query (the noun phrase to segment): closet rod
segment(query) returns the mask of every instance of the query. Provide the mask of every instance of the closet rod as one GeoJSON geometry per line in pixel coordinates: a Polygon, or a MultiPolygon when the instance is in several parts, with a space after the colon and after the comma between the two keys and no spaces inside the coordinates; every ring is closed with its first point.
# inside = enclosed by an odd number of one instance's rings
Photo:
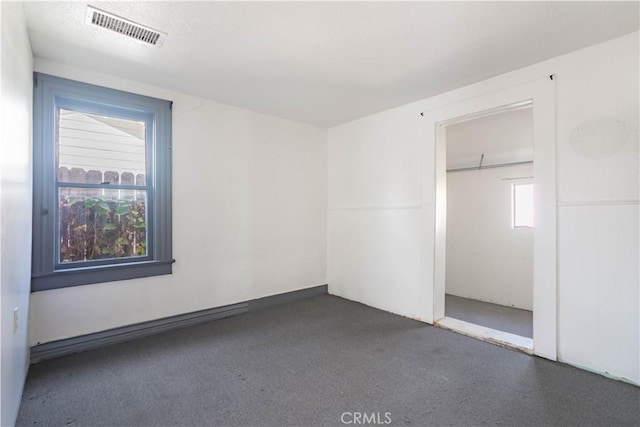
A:
{"type": "Polygon", "coordinates": [[[463,168],[449,169],[446,171],[447,173],[452,172],[456,172],[476,170],[482,170],[491,168],[495,168],[513,166],[533,163],[533,161],[523,161],[521,162],[516,162],[500,164],[492,165],[483,165],[481,168],[477,167],[467,167],[463,168]]]}

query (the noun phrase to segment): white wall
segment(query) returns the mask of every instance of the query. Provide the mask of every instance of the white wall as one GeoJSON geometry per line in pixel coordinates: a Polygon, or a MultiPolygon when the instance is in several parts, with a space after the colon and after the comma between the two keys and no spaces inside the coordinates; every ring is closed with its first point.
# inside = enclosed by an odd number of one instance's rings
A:
{"type": "Polygon", "coordinates": [[[528,228],[512,228],[511,205],[512,181],[505,181],[504,178],[532,176],[533,168],[530,164],[509,167],[447,173],[446,294],[530,310],[533,306],[533,230],[528,228]]]}
{"type": "Polygon", "coordinates": [[[1,354],[0,358],[1,380],[0,424],[4,426],[14,425],[17,415],[28,367],[27,324],[29,307],[31,244],[31,181],[32,172],[31,149],[31,121],[33,80],[32,75],[32,53],[27,33],[22,2],[0,2],[1,26],[1,68],[0,183],[0,299],[1,354]],[[14,332],[14,308],[18,308],[18,329],[14,332]]]}
{"type": "Polygon", "coordinates": [[[166,99],[173,100],[173,253],[176,260],[173,275],[83,286],[33,293],[31,297],[30,340],[32,345],[167,316],[209,308],[318,285],[326,284],[326,129],[257,113],[36,58],[33,68],[41,72],[166,99]]]}
{"type": "Polygon", "coordinates": [[[638,130],[639,104],[639,34],[635,33],[428,99],[379,113],[329,130],[328,149],[329,164],[328,279],[331,293],[410,317],[423,317],[426,289],[433,286],[433,271],[424,273],[426,282],[421,283],[420,238],[423,234],[422,209],[433,209],[434,201],[420,199],[420,175],[432,173],[433,166],[422,162],[420,112],[429,110],[554,74],[556,85],[556,120],[558,224],[558,359],[640,383],[638,266],[639,134],[638,130]],[[610,248],[619,248],[620,257],[611,256],[610,248]]]}

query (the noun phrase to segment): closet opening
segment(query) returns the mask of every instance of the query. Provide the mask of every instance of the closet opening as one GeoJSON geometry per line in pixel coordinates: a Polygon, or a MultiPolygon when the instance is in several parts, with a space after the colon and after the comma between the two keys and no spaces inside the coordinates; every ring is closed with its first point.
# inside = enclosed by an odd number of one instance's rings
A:
{"type": "Polygon", "coordinates": [[[529,103],[484,116],[446,124],[443,135],[446,139],[446,227],[445,318],[438,323],[442,326],[450,327],[528,352],[533,352],[533,262],[535,217],[534,213],[533,108],[529,103]]]}

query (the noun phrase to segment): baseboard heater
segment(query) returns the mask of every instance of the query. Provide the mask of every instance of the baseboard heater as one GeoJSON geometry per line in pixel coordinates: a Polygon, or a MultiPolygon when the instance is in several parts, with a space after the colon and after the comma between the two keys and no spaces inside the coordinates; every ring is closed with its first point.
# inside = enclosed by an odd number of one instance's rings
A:
{"type": "Polygon", "coordinates": [[[234,304],[197,311],[125,326],[85,335],[36,345],[30,348],[30,363],[34,363],[79,352],[98,348],[113,344],[120,343],[176,329],[183,328],[211,321],[218,320],[294,301],[328,293],[327,284],[318,286],[265,297],[234,304]]]}

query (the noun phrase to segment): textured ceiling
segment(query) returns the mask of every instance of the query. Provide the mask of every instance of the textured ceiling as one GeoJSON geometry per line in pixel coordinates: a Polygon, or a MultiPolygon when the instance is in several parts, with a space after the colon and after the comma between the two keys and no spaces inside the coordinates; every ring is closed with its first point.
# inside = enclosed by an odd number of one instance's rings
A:
{"type": "Polygon", "coordinates": [[[34,55],[207,98],[224,103],[299,121],[329,127],[379,111],[440,93],[638,30],[639,3],[629,2],[265,2],[91,2],[95,7],[168,33],[163,47],[147,46],[106,30],[84,25],[87,2],[26,2],[25,10],[34,55]]]}

